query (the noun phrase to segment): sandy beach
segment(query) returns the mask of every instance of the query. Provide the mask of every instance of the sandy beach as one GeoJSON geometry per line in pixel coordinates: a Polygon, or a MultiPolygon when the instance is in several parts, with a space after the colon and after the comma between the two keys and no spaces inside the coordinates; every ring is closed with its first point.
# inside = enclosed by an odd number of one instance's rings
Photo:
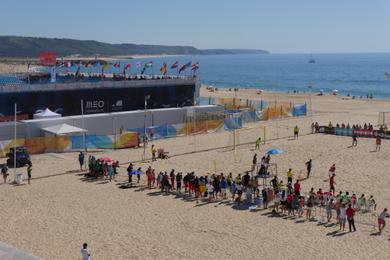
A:
{"type": "MultiPolygon", "coordinates": [[[[197,204],[192,197],[161,194],[158,189],[145,189],[145,175],[137,187],[129,189],[120,189],[119,184],[127,180],[126,168],[129,161],[139,161],[142,157],[143,149],[108,150],[92,153],[97,156],[106,155],[120,161],[119,177],[115,183],[104,180],[88,181],[78,171],[77,153],[33,155],[33,179],[31,185],[0,185],[0,204],[3,209],[0,213],[0,225],[1,241],[46,259],[79,259],[82,242],[88,242],[92,259],[301,259],[386,259],[390,254],[389,240],[390,228],[381,236],[376,235],[376,226],[356,223],[358,232],[338,232],[338,225],[322,225],[319,217],[315,222],[297,218],[272,217],[267,210],[249,211],[227,201],[203,202],[197,204]]],[[[331,95],[317,96],[313,93],[292,94],[263,92],[259,95],[256,90],[239,90],[236,94],[239,98],[298,103],[310,102],[313,109],[309,116],[257,122],[248,126],[256,130],[241,131],[242,139],[255,140],[262,132],[263,126],[267,126],[267,142],[260,147],[259,157],[271,148],[281,148],[285,153],[272,157],[272,162],[277,163],[279,176],[285,181],[287,168],[292,168],[297,176],[305,172],[305,161],[313,158],[313,170],[312,177],[302,182],[303,191],[308,192],[310,187],[328,189],[328,168],[333,162],[337,164],[336,190],[359,194],[374,195],[378,205],[378,211],[390,206],[390,196],[387,192],[390,181],[388,170],[390,142],[383,139],[381,152],[375,152],[375,139],[359,138],[357,147],[351,148],[352,138],[311,133],[310,124],[317,121],[322,125],[341,123],[359,124],[370,123],[377,126],[379,112],[388,110],[390,100],[363,100],[331,95]],[[298,140],[291,140],[294,125],[301,127],[301,135],[298,140]]],[[[236,152],[229,148],[210,150],[213,146],[231,145],[231,133],[219,132],[211,134],[152,141],[158,147],[163,147],[170,152],[171,159],[144,163],[135,163],[136,167],[146,168],[150,165],[158,171],[162,170],[193,171],[200,175],[217,172],[238,174],[250,169],[254,144],[237,146],[236,152]]],[[[210,92],[202,88],[201,95],[207,97],[234,97],[234,93],[226,89],[210,92]]],[[[375,225],[375,215],[366,217],[373,220],[375,225]]]]}

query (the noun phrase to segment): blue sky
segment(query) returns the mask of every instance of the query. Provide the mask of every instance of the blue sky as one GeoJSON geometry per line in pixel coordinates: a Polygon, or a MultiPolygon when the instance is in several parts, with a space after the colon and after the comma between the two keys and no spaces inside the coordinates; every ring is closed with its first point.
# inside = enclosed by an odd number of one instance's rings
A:
{"type": "Polygon", "coordinates": [[[201,48],[239,48],[264,49],[277,53],[323,53],[346,52],[390,52],[390,0],[194,0],[109,0],[2,0],[0,11],[0,35],[16,35],[84,39],[89,39],[114,43],[133,43],[179,45],[189,45],[201,48]]]}

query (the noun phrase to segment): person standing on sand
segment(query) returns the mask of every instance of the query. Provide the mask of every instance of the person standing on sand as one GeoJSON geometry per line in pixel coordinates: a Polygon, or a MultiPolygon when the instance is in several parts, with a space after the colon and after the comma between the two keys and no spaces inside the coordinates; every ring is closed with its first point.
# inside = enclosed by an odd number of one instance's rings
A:
{"type": "Polygon", "coordinates": [[[131,162],[127,168],[128,178],[128,183],[131,184],[132,184],[132,177],[133,165],[131,162]]]}
{"type": "Polygon", "coordinates": [[[334,172],[331,177],[329,179],[330,193],[331,191],[334,197],[335,191],[335,187],[333,186],[337,183],[334,181],[335,176],[334,172]]]}
{"type": "Polygon", "coordinates": [[[346,213],[346,209],[344,204],[341,204],[340,208],[339,211],[340,209],[339,218],[340,230],[344,231],[345,230],[346,216],[347,216],[346,213]]]}
{"type": "Polygon", "coordinates": [[[353,134],[352,138],[353,140],[352,147],[357,146],[357,138],[356,134],[353,134]]]}
{"type": "Polygon", "coordinates": [[[380,151],[381,144],[381,140],[380,136],[377,136],[376,139],[376,151],[380,151]]]}
{"type": "Polygon", "coordinates": [[[29,185],[32,177],[32,166],[30,163],[27,168],[28,183],[29,185]]]}
{"type": "Polygon", "coordinates": [[[252,170],[253,172],[256,168],[257,160],[257,154],[255,153],[252,160],[252,170]]]}
{"type": "Polygon", "coordinates": [[[307,178],[306,176],[307,180],[310,176],[312,165],[312,159],[311,159],[304,164],[306,164],[307,172],[307,178]]]}
{"type": "Polygon", "coordinates": [[[293,179],[293,175],[294,175],[291,168],[290,167],[286,174],[287,176],[287,183],[293,184],[292,183],[293,179]]]}
{"type": "Polygon", "coordinates": [[[154,145],[151,146],[152,161],[156,161],[157,160],[156,157],[156,153],[157,151],[154,145]]]}
{"type": "Polygon", "coordinates": [[[351,203],[350,205],[349,203],[348,208],[346,211],[347,218],[349,226],[349,231],[352,232],[352,227],[355,232],[356,230],[356,229],[354,221],[355,210],[353,209],[351,203]]]}
{"type": "Polygon", "coordinates": [[[294,139],[298,139],[299,131],[299,129],[297,125],[294,127],[294,139]]]}
{"type": "Polygon", "coordinates": [[[82,260],[90,260],[90,253],[87,247],[89,246],[87,245],[89,244],[85,243],[83,245],[83,249],[82,247],[81,252],[82,260]]]}
{"type": "Polygon", "coordinates": [[[182,179],[182,173],[180,172],[178,172],[176,176],[176,189],[178,193],[181,193],[182,179]]]}
{"type": "Polygon", "coordinates": [[[332,211],[335,206],[334,201],[334,200],[332,197],[330,200],[329,198],[326,204],[327,221],[328,224],[331,221],[332,217],[332,211]]]}
{"type": "Polygon", "coordinates": [[[3,176],[4,182],[5,185],[7,182],[7,178],[9,174],[8,173],[8,168],[6,164],[5,163],[1,169],[1,172],[3,176]]]}
{"type": "Polygon", "coordinates": [[[387,211],[387,208],[386,208],[379,214],[378,218],[378,222],[379,234],[381,234],[383,230],[384,229],[386,224],[385,219],[386,218],[390,217],[390,215],[387,211]]]}
{"type": "Polygon", "coordinates": [[[260,136],[256,141],[255,144],[255,150],[259,149],[260,148],[261,138],[260,136]]]}
{"type": "Polygon", "coordinates": [[[83,152],[80,152],[78,158],[78,159],[80,166],[80,171],[84,170],[82,168],[84,164],[84,157],[85,157],[83,152]]]}

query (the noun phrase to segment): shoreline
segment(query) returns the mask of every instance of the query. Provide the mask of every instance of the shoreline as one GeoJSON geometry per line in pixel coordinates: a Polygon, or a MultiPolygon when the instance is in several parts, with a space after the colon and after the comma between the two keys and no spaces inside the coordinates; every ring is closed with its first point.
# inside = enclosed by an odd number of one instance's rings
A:
{"type": "MultiPolygon", "coordinates": [[[[238,89],[237,94],[241,92],[247,93],[256,94],[256,97],[260,97],[263,95],[269,96],[270,95],[283,96],[288,95],[294,97],[308,97],[309,95],[318,97],[329,97],[327,96],[338,97],[347,100],[375,101],[390,101],[390,95],[388,98],[379,96],[377,97],[374,96],[372,99],[364,97],[360,99],[360,96],[356,96],[353,100],[353,95],[347,96],[349,95],[345,95],[338,93],[337,95],[333,95],[332,92],[328,92],[324,91],[323,95],[319,95],[319,91],[307,92],[309,91],[303,92],[298,92],[294,93],[293,91],[284,91],[268,90],[265,88],[257,88],[259,87],[254,88],[246,87],[234,86],[230,87],[224,86],[219,86],[209,85],[201,83],[201,89],[205,90],[202,92],[211,93],[225,93],[223,92],[231,93],[234,97],[234,88],[238,89]],[[218,91],[212,91],[205,89],[208,88],[218,89],[218,91]],[[258,94],[259,91],[261,91],[261,94],[258,94]]],[[[208,96],[201,96],[204,97],[210,97],[208,96]]]]}

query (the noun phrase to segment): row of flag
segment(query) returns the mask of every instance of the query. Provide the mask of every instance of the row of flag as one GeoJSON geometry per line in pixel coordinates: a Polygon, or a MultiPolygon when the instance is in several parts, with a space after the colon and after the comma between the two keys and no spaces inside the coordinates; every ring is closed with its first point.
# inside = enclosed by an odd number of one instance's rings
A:
{"type": "MultiPolygon", "coordinates": [[[[115,63],[110,63],[102,61],[90,61],[86,62],[82,61],[76,62],[70,61],[65,62],[57,63],[57,67],[69,67],[78,66],[76,73],[80,73],[80,67],[83,66],[87,67],[101,65],[101,73],[104,74],[104,70],[109,69],[111,65],[115,68],[121,68],[121,62],[115,63]]],[[[189,68],[194,72],[199,69],[199,62],[193,63],[189,62],[180,66],[178,60],[170,66],[170,69],[177,69],[179,74],[185,71],[189,68]]],[[[153,67],[153,61],[145,63],[142,67],[142,62],[138,62],[135,64],[136,68],[141,69],[141,74],[145,73],[146,69],[153,67]]],[[[160,69],[161,75],[166,75],[168,71],[168,65],[164,62],[160,69]]],[[[126,71],[131,68],[131,64],[129,63],[123,67],[123,74],[126,75],[126,71]]]]}

